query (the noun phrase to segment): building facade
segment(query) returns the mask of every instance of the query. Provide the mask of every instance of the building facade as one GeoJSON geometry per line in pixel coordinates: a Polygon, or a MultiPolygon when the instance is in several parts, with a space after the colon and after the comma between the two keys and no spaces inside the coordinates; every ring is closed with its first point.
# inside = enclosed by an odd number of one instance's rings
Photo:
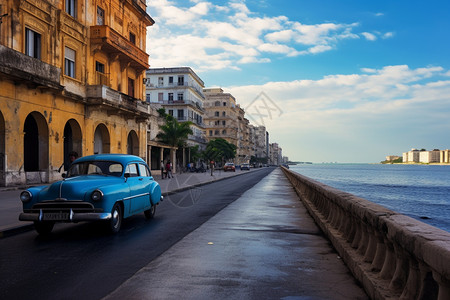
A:
{"type": "Polygon", "coordinates": [[[450,163],[450,150],[448,149],[444,150],[441,150],[440,153],[440,162],[443,163],[450,163]]]}
{"type": "Polygon", "coordinates": [[[187,146],[191,147],[198,146],[200,150],[205,150],[207,142],[205,135],[206,134],[204,120],[205,111],[203,107],[205,98],[203,93],[204,83],[190,67],[180,67],[176,68],[151,68],[146,71],[146,101],[155,107],[163,107],[167,113],[175,117],[179,122],[192,121],[191,127],[193,134],[188,136],[187,146]]]}
{"type": "Polygon", "coordinates": [[[205,99],[205,115],[206,137],[208,141],[214,139],[221,138],[234,145],[237,147],[237,158],[241,151],[239,141],[240,141],[239,134],[240,131],[239,126],[239,117],[243,115],[240,107],[237,106],[235,98],[230,94],[225,92],[220,88],[210,88],[204,89],[205,99]]]}
{"type": "Polygon", "coordinates": [[[269,159],[269,164],[272,165],[278,165],[281,163],[280,160],[281,155],[279,145],[276,143],[270,143],[269,148],[270,148],[269,159]]]}
{"type": "Polygon", "coordinates": [[[268,134],[265,126],[258,126],[256,127],[255,128],[255,155],[257,159],[263,159],[267,160],[268,156],[268,134]]]}
{"type": "Polygon", "coordinates": [[[144,0],[79,1],[5,0],[1,6],[2,23],[0,29],[0,185],[10,185],[49,182],[61,178],[61,170],[67,163],[68,152],[75,151],[81,156],[98,153],[128,153],[148,158],[146,143],[151,113],[144,97],[144,86],[145,70],[149,67],[146,49],[146,29],[155,23],[146,12],[146,5],[144,0]]]}
{"type": "Polygon", "coordinates": [[[411,151],[405,152],[403,154],[403,162],[407,162],[416,163],[420,161],[420,151],[416,149],[412,149],[411,151]]]}
{"type": "Polygon", "coordinates": [[[424,163],[439,163],[440,161],[440,150],[435,150],[431,151],[420,151],[419,158],[419,162],[424,163]]]}

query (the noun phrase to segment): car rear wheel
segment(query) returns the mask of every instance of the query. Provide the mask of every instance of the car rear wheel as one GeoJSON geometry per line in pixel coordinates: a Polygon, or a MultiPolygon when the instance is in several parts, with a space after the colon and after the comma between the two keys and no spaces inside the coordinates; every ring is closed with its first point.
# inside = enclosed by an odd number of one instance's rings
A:
{"type": "Polygon", "coordinates": [[[144,214],[146,218],[147,219],[152,219],[154,216],[156,212],[156,205],[152,205],[150,209],[145,211],[144,210],[144,214]]]}
{"type": "Polygon", "coordinates": [[[111,214],[111,218],[109,221],[109,231],[114,234],[119,232],[121,227],[123,216],[122,208],[120,204],[119,203],[115,203],[115,204],[113,207],[111,214]]]}
{"type": "Polygon", "coordinates": [[[53,228],[55,223],[50,221],[35,221],[34,224],[35,230],[41,235],[46,235],[50,234],[53,228]]]}

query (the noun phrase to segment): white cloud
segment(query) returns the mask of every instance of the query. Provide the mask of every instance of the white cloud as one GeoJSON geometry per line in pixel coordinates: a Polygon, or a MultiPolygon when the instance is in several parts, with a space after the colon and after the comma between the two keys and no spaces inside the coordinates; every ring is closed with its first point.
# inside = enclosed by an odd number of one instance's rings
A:
{"type": "MultiPolygon", "coordinates": [[[[246,116],[256,125],[262,125],[260,118],[250,118],[256,113],[252,109],[253,101],[263,90],[282,111],[281,117],[264,118],[264,123],[273,138],[282,146],[284,151],[294,159],[297,151],[310,154],[310,160],[321,161],[330,161],[330,158],[321,160],[315,154],[319,148],[337,146],[335,137],[339,135],[340,143],[350,143],[353,149],[365,149],[365,154],[376,150],[381,156],[389,138],[389,143],[398,143],[399,147],[406,151],[410,148],[409,144],[417,141],[421,132],[428,135],[435,135],[438,141],[443,133],[449,130],[448,112],[450,111],[450,80],[441,80],[450,73],[441,67],[432,67],[412,69],[405,65],[385,66],[380,69],[364,68],[362,74],[330,75],[318,80],[298,80],[287,82],[269,82],[265,84],[223,88],[226,92],[230,92],[246,111],[246,116]],[[300,141],[307,141],[308,146],[300,141]]],[[[356,160],[352,153],[339,150],[339,156],[332,160],[352,162],[356,160]]],[[[309,160],[304,155],[302,160],[309,160]]]]}
{"type": "Polygon", "coordinates": [[[364,33],[361,33],[367,40],[372,41],[373,41],[377,40],[377,36],[371,33],[367,32],[362,32],[364,33]]]}
{"type": "Polygon", "coordinates": [[[383,40],[384,39],[393,38],[394,36],[394,32],[386,32],[386,33],[382,35],[383,40]]]}
{"type": "Polygon", "coordinates": [[[222,6],[215,5],[211,2],[199,0],[190,0],[191,5],[187,4],[181,5],[174,0],[153,0],[148,2],[148,10],[157,23],[153,27],[148,27],[147,46],[147,51],[150,55],[150,64],[154,67],[163,67],[175,64],[188,65],[199,71],[224,68],[239,68],[239,64],[251,63],[265,63],[271,61],[272,56],[283,56],[290,57],[317,54],[332,50],[338,47],[340,41],[359,38],[358,34],[353,32],[359,23],[346,24],[330,23],[306,24],[290,20],[285,16],[261,16],[249,10],[244,1],[231,0],[222,6]]]}

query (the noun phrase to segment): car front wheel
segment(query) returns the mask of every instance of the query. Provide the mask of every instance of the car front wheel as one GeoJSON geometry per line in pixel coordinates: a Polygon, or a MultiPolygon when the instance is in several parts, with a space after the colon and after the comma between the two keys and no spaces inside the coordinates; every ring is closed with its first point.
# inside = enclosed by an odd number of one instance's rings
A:
{"type": "Polygon", "coordinates": [[[154,216],[156,212],[156,206],[154,205],[152,205],[150,209],[145,211],[144,210],[144,214],[146,218],[147,219],[153,219],[154,216]]]}
{"type": "Polygon", "coordinates": [[[119,232],[121,227],[123,216],[122,208],[120,204],[119,203],[115,203],[115,204],[113,207],[111,214],[111,218],[109,221],[109,231],[114,234],[119,232]]]}
{"type": "Polygon", "coordinates": [[[35,230],[41,235],[46,235],[50,234],[53,228],[55,223],[50,221],[35,221],[34,224],[35,230]]]}

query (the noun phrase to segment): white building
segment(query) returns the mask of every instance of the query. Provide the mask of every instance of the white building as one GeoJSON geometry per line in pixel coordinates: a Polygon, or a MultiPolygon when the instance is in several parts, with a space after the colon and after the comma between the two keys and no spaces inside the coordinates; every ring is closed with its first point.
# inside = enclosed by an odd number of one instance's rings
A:
{"type": "Polygon", "coordinates": [[[444,150],[441,150],[440,153],[440,163],[449,163],[450,161],[450,150],[448,149],[444,150]]]}
{"type": "Polygon", "coordinates": [[[193,134],[188,137],[187,145],[190,147],[198,145],[200,150],[204,150],[206,146],[205,131],[205,126],[203,121],[205,112],[203,105],[205,98],[203,93],[204,83],[190,67],[177,67],[175,68],[151,68],[146,71],[146,99],[152,106],[165,108],[167,114],[174,116],[180,122],[190,121],[194,124],[191,127],[193,134]]]}
{"type": "Polygon", "coordinates": [[[403,162],[416,162],[416,163],[420,161],[420,151],[416,149],[412,149],[411,151],[403,153],[403,162]]]}
{"type": "Polygon", "coordinates": [[[436,163],[440,162],[440,150],[434,150],[430,151],[420,151],[419,160],[419,162],[424,163],[436,163]]]}

